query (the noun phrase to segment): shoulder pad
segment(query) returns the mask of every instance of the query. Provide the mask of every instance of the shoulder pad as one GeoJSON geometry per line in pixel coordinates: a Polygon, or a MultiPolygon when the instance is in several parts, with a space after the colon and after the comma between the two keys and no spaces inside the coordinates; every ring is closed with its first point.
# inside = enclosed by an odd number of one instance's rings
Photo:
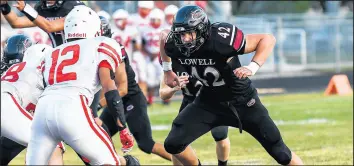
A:
{"type": "Polygon", "coordinates": [[[223,22],[220,22],[212,24],[211,29],[211,37],[215,40],[215,44],[216,48],[226,49],[227,48],[228,49],[222,52],[232,52],[234,51],[239,52],[241,49],[244,43],[244,37],[243,32],[234,25],[227,23],[223,22]]]}
{"type": "Polygon", "coordinates": [[[43,58],[44,58],[45,55],[53,50],[53,48],[48,45],[44,44],[36,44],[34,45],[33,45],[26,50],[24,54],[23,61],[26,62],[33,61],[37,61],[43,58]]]}

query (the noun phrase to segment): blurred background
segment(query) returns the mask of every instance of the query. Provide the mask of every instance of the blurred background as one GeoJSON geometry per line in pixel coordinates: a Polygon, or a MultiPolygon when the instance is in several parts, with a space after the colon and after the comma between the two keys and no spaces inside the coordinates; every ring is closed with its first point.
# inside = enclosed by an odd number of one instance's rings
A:
{"type": "MultiPolygon", "coordinates": [[[[275,48],[271,55],[255,76],[250,78],[260,94],[263,104],[267,107],[272,118],[281,130],[283,138],[289,147],[297,153],[303,160],[305,164],[332,164],[341,165],[346,164],[353,165],[353,96],[323,96],[325,89],[334,85],[329,83],[333,76],[340,74],[346,76],[333,88],[337,90],[345,86],[353,87],[353,1],[242,1],[155,1],[152,6],[139,6],[139,1],[84,1],[85,4],[93,9],[110,21],[114,38],[126,46],[132,66],[137,76],[136,80],[144,91],[150,105],[148,110],[153,132],[154,139],[158,142],[163,142],[176,115],[180,106],[181,92],[174,96],[171,101],[161,101],[157,94],[162,70],[153,58],[158,52],[149,52],[149,48],[144,48],[155,44],[146,44],[159,39],[150,36],[152,31],[158,34],[160,29],[169,28],[167,22],[169,15],[175,10],[167,10],[167,6],[174,4],[177,8],[187,4],[197,4],[207,12],[211,22],[224,21],[235,25],[246,34],[255,33],[271,33],[276,37],[277,41],[275,48]],[[154,8],[161,9],[166,16],[154,15],[154,19],[162,19],[162,24],[159,30],[146,31],[151,24],[140,24],[139,20],[142,8],[147,14],[154,8]],[[132,48],[127,41],[121,41],[123,36],[128,39],[130,34],[134,37],[135,43],[142,43],[142,47],[132,48]],[[122,16],[128,17],[129,31],[119,30],[120,20],[122,16]],[[127,13],[119,13],[118,9],[124,9],[127,13]]],[[[237,130],[230,130],[229,135],[232,143],[229,164],[277,164],[260,146],[249,134],[239,134],[237,130]]],[[[47,34],[38,28],[12,29],[1,14],[1,37],[2,47],[9,36],[18,33],[27,33],[35,42],[51,44],[47,34]]],[[[216,165],[215,147],[210,133],[192,143],[203,164],[211,164],[216,165]]],[[[139,158],[141,164],[171,164],[153,155],[149,156],[135,148],[131,153],[139,158]]],[[[83,164],[69,147],[64,157],[65,163],[74,164],[83,164]]],[[[253,54],[239,55],[242,64],[247,65],[251,61],[253,54]]],[[[10,164],[23,164],[24,158],[23,151],[20,156],[10,164]]],[[[119,145],[119,137],[112,138],[115,144],[119,145]]],[[[28,1],[32,6],[37,2],[28,1]]],[[[19,16],[21,13],[14,9],[19,16]]]]}
{"type": "MultiPolygon", "coordinates": [[[[240,28],[245,33],[271,33],[276,36],[277,42],[276,47],[266,63],[252,79],[258,88],[270,90],[269,93],[274,89],[274,93],[287,91],[289,92],[314,91],[323,90],[328,82],[326,80],[333,73],[344,73],[348,75],[352,85],[353,53],[353,1],[240,1],[155,1],[153,7],[163,10],[169,5],[173,4],[178,7],[188,4],[195,4],[200,6],[207,11],[209,17],[212,22],[221,21],[225,21],[233,24],[240,28]],[[308,76],[315,76],[314,78],[308,79],[302,84],[287,80],[289,77],[301,79],[308,76]],[[278,85],[267,84],[267,78],[278,78],[278,85]],[[315,78],[322,79],[318,82],[315,78]],[[288,81],[283,83],[279,81],[288,81]],[[325,75],[327,77],[319,77],[325,75]]],[[[116,29],[115,22],[112,16],[118,9],[125,9],[131,16],[139,12],[138,1],[84,1],[85,4],[106,17],[110,20],[113,31],[116,29]]],[[[10,35],[17,33],[24,33],[27,29],[12,29],[8,24],[6,20],[1,15],[1,40],[3,44],[10,35]]],[[[33,37],[36,42],[50,44],[50,41],[46,34],[38,28],[34,28],[39,32],[34,32],[33,28],[27,28],[29,35],[33,37]]],[[[239,56],[243,65],[248,64],[252,58],[253,54],[239,56]]],[[[27,1],[34,6],[35,1],[27,1]]],[[[142,61],[145,59],[139,59],[136,61],[142,61]]],[[[22,15],[19,11],[17,15],[22,15]]]]}

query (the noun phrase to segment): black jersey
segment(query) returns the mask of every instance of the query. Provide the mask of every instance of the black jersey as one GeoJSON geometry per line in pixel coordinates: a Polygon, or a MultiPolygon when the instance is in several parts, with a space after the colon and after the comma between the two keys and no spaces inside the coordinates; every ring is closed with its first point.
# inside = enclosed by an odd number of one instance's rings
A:
{"type": "MultiPolygon", "coordinates": [[[[61,7],[57,9],[43,9],[39,6],[41,6],[41,2],[39,2],[35,5],[35,9],[38,13],[41,16],[47,19],[48,20],[54,20],[59,19],[66,16],[75,6],[79,5],[83,5],[85,4],[80,1],[63,1],[63,3],[61,7]]],[[[53,47],[56,47],[64,43],[65,39],[64,38],[64,33],[65,32],[62,31],[58,32],[48,33],[50,39],[53,47]]]]}
{"type": "Polygon", "coordinates": [[[174,44],[173,38],[169,34],[165,44],[165,52],[176,64],[176,62],[184,67],[184,69],[203,84],[203,86],[200,92],[200,97],[212,101],[226,101],[235,100],[239,102],[243,102],[254,93],[255,89],[252,85],[249,78],[239,79],[234,75],[233,70],[242,66],[241,65],[237,55],[244,53],[246,43],[243,32],[234,25],[226,23],[215,23],[211,25],[210,35],[203,45],[198,50],[194,52],[188,57],[183,55],[174,44]],[[227,61],[229,57],[233,57],[233,63],[228,65],[227,61]]]}
{"type": "Polygon", "coordinates": [[[178,76],[189,76],[189,82],[186,86],[186,87],[182,89],[183,97],[189,99],[187,100],[193,101],[198,94],[199,91],[202,85],[202,83],[195,78],[191,76],[189,72],[185,70],[185,68],[181,65],[176,60],[172,59],[172,69],[177,75],[178,76]]]}
{"type": "Polygon", "coordinates": [[[135,73],[130,65],[130,62],[126,52],[124,48],[122,48],[122,54],[124,58],[125,67],[127,76],[128,87],[128,91],[127,95],[122,98],[127,97],[128,97],[135,94],[139,93],[141,90],[135,79],[135,73]]]}

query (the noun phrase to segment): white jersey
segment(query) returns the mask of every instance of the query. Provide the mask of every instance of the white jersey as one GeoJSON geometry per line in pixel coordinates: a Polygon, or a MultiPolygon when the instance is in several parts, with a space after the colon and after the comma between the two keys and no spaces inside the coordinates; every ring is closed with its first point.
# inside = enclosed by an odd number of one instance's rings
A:
{"type": "Polygon", "coordinates": [[[33,27],[29,28],[26,28],[18,30],[17,33],[22,34],[24,34],[31,38],[31,39],[34,43],[43,44],[48,44],[48,45],[51,43],[48,43],[49,39],[49,38],[48,34],[38,27],[33,27]]]}
{"type": "Polygon", "coordinates": [[[146,51],[150,54],[158,54],[160,51],[159,45],[160,39],[160,33],[163,29],[162,30],[162,25],[160,28],[156,29],[150,26],[149,26],[145,28],[144,28],[141,33],[142,39],[144,42],[145,43],[143,47],[144,47],[146,51]]]}
{"type": "Polygon", "coordinates": [[[45,55],[45,62],[44,79],[47,86],[41,96],[44,96],[49,94],[70,95],[84,95],[89,101],[91,103],[95,93],[101,88],[98,75],[98,67],[110,67],[114,72],[122,61],[122,54],[121,50],[123,47],[113,39],[101,36],[95,38],[76,40],[78,41],[69,42],[54,48],[52,53],[45,55]]]}
{"type": "Polygon", "coordinates": [[[134,39],[137,44],[141,44],[141,38],[138,31],[135,27],[129,26],[128,26],[123,30],[122,30],[118,28],[113,29],[113,31],[112,38],[114,39],[125,47],[125,49],[129,57],[130,60],[133,53],[133,42],[132,42],[134,39]]]}
{"type": "Polygon", "coordinates": [[[50,46],[43,44],[37,44],[28,48],[26,51],[22,62],[12,65],[7,71],[2,74],[1,79],[1,92],[7,92],[13,95],[17,100],[23,108],[26,108],[32,104],[36,105],[37,102],[40,95],[44,89],[42,72],[43,66],[43,59],[45,54],[50,53],[52,49],[50,46]]]}
{"type": "Polygon", "coordinates": [[[128,25],[131,26],[137,27],[138,31],[141,32],[141,30],[149,25],[149,21],[148,17],[143,18],[137,13],[133,13],[135,14],[130,15],[128,19],[128,25]]]}

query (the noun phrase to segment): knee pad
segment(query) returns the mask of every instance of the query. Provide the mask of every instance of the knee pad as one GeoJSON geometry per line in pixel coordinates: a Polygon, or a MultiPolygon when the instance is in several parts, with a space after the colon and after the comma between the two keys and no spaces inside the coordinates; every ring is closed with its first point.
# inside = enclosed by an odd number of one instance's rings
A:
{"type": "Polygon", "coordinates": [[[290,162],[292,158],[291,152],[289,148],[286,146],[282,140],[280,140],[275,144],[273,145],[272,152],[274,158],[279,164],[284,165],[288,165],[290,162]]]}
{"type": "Polygon", "coordinates": [[[262,137],[262,144],[270,154],[278,163],[282,165],[286,165],[290,163],[291,159],[291,153],[290,149],[286,146],[281,137],[279,130],[272,120],[271,120],[269,116],[261,119],[259,126],[260,126],[260,130],[262,137]]]}
{"type": "Polygon", "coordinates": [[[148,154],[151,154],[153,147],[155,144],[155,142],[150,138],[144,138],[140,139],[136,139],[139,149],[144,152],[148,154]]]}
{"type": "Polygon", "coordinates": [[[129,166],[139,166],[140,164],[139,160],[135,157],[131,155],[124,155],[126,156],[122,156],[124,157],[126,161],[126,165],[129,166]]]}
{"type": "Polygon", "coordinates": [[[218,126],[220,127],[216,127],[211,130],[212,135],[215,141],[216,142],[226,139],[228,135],[228,127],[226,126],[218,126]]]}
{"type": "Polygon", "coordinates": [[[169,139],[168,137],[167,137],[164,143],[164,147],[167,152],[171,154],[178,154],[182,152],[186,149],[187,145],[181,145],[178,140],[169,139]]]}

